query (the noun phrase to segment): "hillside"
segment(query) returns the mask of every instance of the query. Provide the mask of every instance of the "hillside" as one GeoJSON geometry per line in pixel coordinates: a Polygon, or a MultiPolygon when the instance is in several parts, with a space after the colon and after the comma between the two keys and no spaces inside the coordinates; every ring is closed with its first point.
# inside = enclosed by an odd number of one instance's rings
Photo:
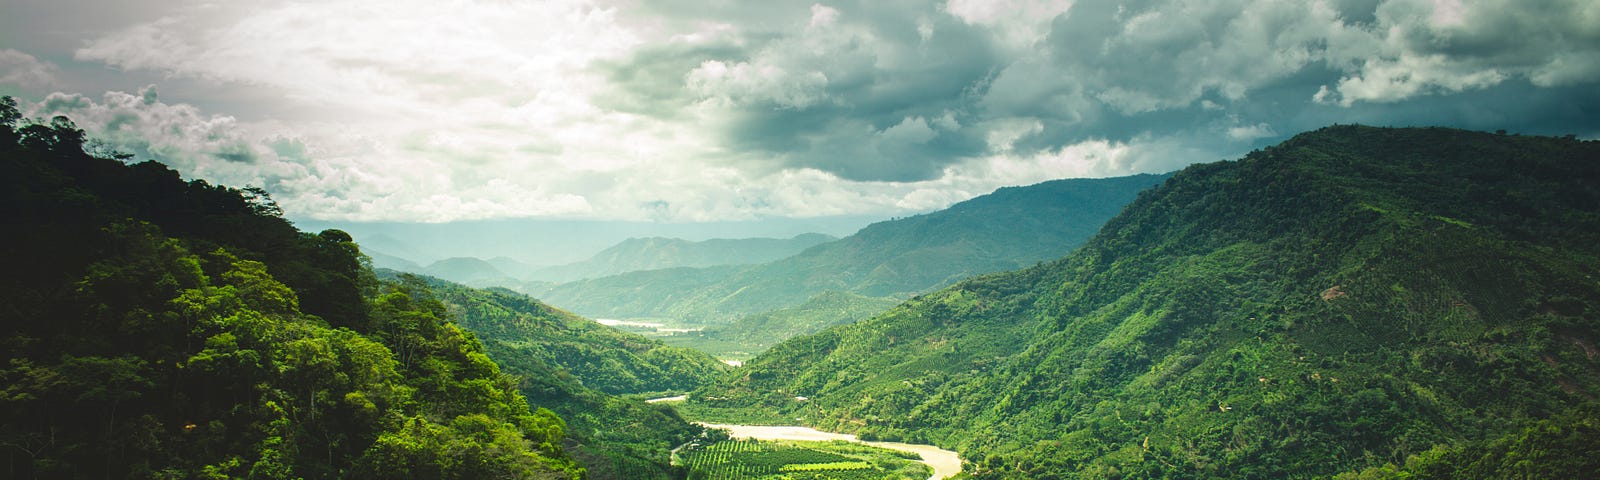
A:
{"type": "Polygon", "coordinates": [[[577,478],[585,473],[564,450],[566,424],[551,411],[531,408],[474,337],[448,321],[406,286],[376,281],[361,265],[359,250],[344,231],[298,232],[265,193],[181,180],[178,173],[156,162],[131,163],[85,154],[85,135],[63,116],[46,123],[21,120],[9,96],[0,103],[0,214],[7,225],[0,252],[8,267],[0,282],[0,443],[5,478],[577,478]]]}
{"type": "Polygon", "coordinates": [[[794,255],[812,246],[834,240],[834,237],[820,234],[804,234],[786,239],[767,238],[713,239],[698,241],[659,237],[631,238],[597,253],[585,261],[557,266],[538,268],[523,272],[509,272],[525,280],[556,282],[564,282],[615,275],[634,271],[655,270],[683,267],[708,267],[728,265],[747,265],[765,263],[794,255]]]}
{"type": "Polygon", "coordinates": [[[817,294],[831,290],[872,297],[907,296],[949,284],[971,275],[1014,269],[1062,256],[1083,242],[1139,192],[1162,181],[1163,175],[1141,175],[1121,178],[1058,180],[1025,187],[1007,187],[932,213],[872,224],[855,234],[836,241],[824,243],[784,259],[732,272],[725,270],[704,273],[601,278],[558,285],[534,294],[550,304],[595,317],[669,317],[693,323],[727,323],[741,316],[799,305],[817,294]]]}
{"type": "Polygon", "coordinates": [[[710,327],[701,332],[686,332],[678,335],[698,335],[715,340],[753,347],[759,350],[796,336],[817,332],[833,326],[851,323],[873,316],[899,304],[898,299],[867,297],[843,292],[827,291],[816,295],[799,305],[745,316],[729,324],[710,327]]]}
{"type": "MultiPolygon", "coordinates": [[[[727,368],[723,363],[701,352],[668,346],[640,335],[620,331],[544,304],[525,295],[501,289],[480,290],[436,279],[421,278],[448,309],[452,317],[463,327],[473,332],[492,350],[500,348],[523,350],[546,364],[562,369],[588,388],[612,395],[638,394],[690,390],[720,375],[727,368]]],[[[394,276],[395,272],[382,272],[384,276],[394,276]]]]}
{"type": "Polygon", "coordinates": [[[885,438],[927,441],[961,451],[976,478],[1305,478],[1359,472],[1372,477],[1402,471],[1444,478],[1513,472],[1527,478],[1578,478],[1595,472],[1593,406],[1582,407],[1600,392],[1600,287],[1593,279],[1600,270],[1600,143],[1447,130],[1339,126],[1308,133],[1236,161],[1191,166],[1140,197],[1073,255],[1025,270],[979,277],[913,300],[872,319],[789,340],[747,363],[739,376],[692,394],[702,407],[764,407],[818,426],[885,438]]]}
{"type": "Polygon", "coordinates": [[[659,395],[693,389],[722,374],[727,366],[701,352],[668,346],[640,336],[616,330],[548,306],[526,296],[500,289],[480,290],[433,278],[379,271],[380,278],[426,291],[457,324],[475,334],[482,342],[489,357],[503,366],[506,373],[519,377],[518,390],[536,405],[552,410],[568,422],[568,449],[586,468],[590,479],[625,479],[672,478],[676,473],[668,466],[670,449],[700,435],[701,429],[682,420],[670,407],[649,405],[640,400],[620,398],[614,395],[637,394],[659,395]]]}

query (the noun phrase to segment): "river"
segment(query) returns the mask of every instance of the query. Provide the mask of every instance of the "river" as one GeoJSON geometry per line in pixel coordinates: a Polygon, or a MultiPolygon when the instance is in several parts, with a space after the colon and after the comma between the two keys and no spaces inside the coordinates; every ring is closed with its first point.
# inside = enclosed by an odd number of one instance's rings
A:
{"type": "Polygon", "coordinates": [[[707,427],[728,430],[731,438],[740,439],[811,441],[827,441],[840,440],[865,444],[870,446],[918,454],[923,462],[933,468],[933,474],[928,480],[941,480],[955,475],[961,472],[961,460],[956,452],[942,449],[930,445],[912,444],[893,442],[863,441],[854,435],[825,432],[806,427],[792,426],[764,426],[698,423],[707,427]]]}

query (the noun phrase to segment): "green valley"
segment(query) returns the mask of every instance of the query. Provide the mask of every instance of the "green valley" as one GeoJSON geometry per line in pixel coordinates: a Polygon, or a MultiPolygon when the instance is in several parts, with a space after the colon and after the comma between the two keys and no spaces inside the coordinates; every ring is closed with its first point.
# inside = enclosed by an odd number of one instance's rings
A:
{"type": "Polygon", "coordinates": [[[662,339],[673,344],[703,349],[729,359],[742,359],[786,338],[873,315],[915,294],[943,286],[972,275],[1014,269],[1061,256],[1079,245],[1141,191],[1164,180],[1165,175],[1140,175],[1120,178],[1059,180],[1023,187],[1008,187],[937,212],[872,224],[851,236],[818,245],[783,260],[747,267],[678,268],[633,272],[533,289],[531,293],[549,303],[594,317],[664,319],[680,326],[706,327],[706,332],[676,334],[662,339]]]}
{"type": "Polygon", "coordinates": [[[770,264],[638,271],[580,282],[641,312],[667,302],[716,320],[705,329],[639,336],[574,314],[524,294],[378,269],[344,231],[299,232],[266,192],[184,180],[163,165],[85,149],[89,139],[67,119],[27,120],[9,109],[0,135],[6,195],[2,215],[18,233],[0,242],[14,273],[3,280],[0,443],[10,478],[927,478],[929,469],[914,456],[857,444],[737,440],[689,419],[735,430],[798,423],[878,441],[938,445],[944,460],[926,464],[974,478],[1390,478],[1581,477],[1594,471],[1600,380],[1600,142],[1431,128],[1326,127],[1228,162],[1195,165],[1169,176],[1058,183],[1000,191],[936,213],[883,223],[770,264]],[[1088,202],[1117,212],[1071,253],[1033,252],[1025,245],[1058,244],[1088,221],[1075,217],[1018,244],[999,225],[1037,214],[1000,213],[1020,205],[1082,206],[1088,202]],[[745,365],[734,369],[696,347],[709,346],[745,365]]]}
{"type": "Polygon", "coordinates": [[[0,7],[0,480],[1236,480],[1600,479],[1600,3],[1589,1],[1334,0],[1140,1],[1000,0],[689,2],[676,0],[109,2],[12,0],[0,7]]]}
{"type": "Polygon", "coordinates": [[[685,422],[671,406],[646,404],[637,398],[686,391],[710,382],[727,370],[725,365],[702,352],[663,345],[659,342],[610,328],[543,304],[524,295],[500,289],[480,290],[436,279],[382,271],[380,276],[427,292],[442,317],[451,318],[480,339],[488,356],[509,374],[518,377],[517,389],[532,403],[555,412],[568,423],[567,449],[587,470],[588,478],[605,479],[672,478],[680,473],[669,466],[669,450],[703,434],[703,428],[685,422]]]}

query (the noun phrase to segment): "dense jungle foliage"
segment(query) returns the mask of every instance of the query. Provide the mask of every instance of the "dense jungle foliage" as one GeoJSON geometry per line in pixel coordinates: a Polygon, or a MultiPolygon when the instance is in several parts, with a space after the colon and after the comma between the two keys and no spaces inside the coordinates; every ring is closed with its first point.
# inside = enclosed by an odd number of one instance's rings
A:
{"type": "Polygon", "coordinates": [[[1600,142],[1500,135],[1445,129],[1336,126],[1304,134],[1236,161],[1191,166],[1136,200],[1083,247],[1063,259],[1022,271],[978,277],[912,300],[873,319],[790,340],[749,361],[738,376],[690,396],[704,407],[771,408],[816,426],[881,438],[928,442],[959,450],[975,478],[1307,478],[1319,476],[1461,478],[1588,478],[1600,473],[1594,400],[1600,385],[1600,142]]]}
{"type": "Polygon", "coordinates": [[[446,310],[415,285],[379,282],[362,266],[359,250],[343,232],[301,233],[288,223],[264,192],[183,181],[177,173],[156,162],[124,163],[125,155],[88,155],[96,147],[64,116],[45,122],[22,119],[13,100],[5,97],[0,104],[0,217],[5,226],[0,246],[7,273],[0,277],[0,453],[4,478],[462,478],[580,478],[584,471],[562,449],[566,425],[548,409],[531,409],[511,378],[500,370],[473,335],[445,320],[446,310]]]}
{"type": "Polygon", "coordinates": [[[538,302],[524,295],[500,289],[479,290],[435,279],[381,272],[379,276],[426,283],[462,327],[475,333],[485,346],[489,357],[520,379],[518,388],[532,403],[552,410],[568,421],[568,451],[580,461],[592,479],[639,480],[679,476],[683,473],[670,467],[670,450],[703,435],[704,429],[683,420],[671,406],[648,404],[636,398],[620,398],[613,395],[654,396],[690,390],[718,378],[728,367],[700,351],[668,346],[636,334],[619,331],[538,302]]]}
{"type": "Polygon", "coordinates": [[[700,351],[669,346],[637,334],[620,331],[550,306],[528,296],[500,288],[476,289],[449,282],[433,280],[428,284],[444,303],[461,326],[475,332],[482,341],[492,349],[499,348],[521,350],[547,364],[563,369],[585,387],[612,395],[651,394],[692,390],[721,375],[728,368],[725,364],[700,351]]]}

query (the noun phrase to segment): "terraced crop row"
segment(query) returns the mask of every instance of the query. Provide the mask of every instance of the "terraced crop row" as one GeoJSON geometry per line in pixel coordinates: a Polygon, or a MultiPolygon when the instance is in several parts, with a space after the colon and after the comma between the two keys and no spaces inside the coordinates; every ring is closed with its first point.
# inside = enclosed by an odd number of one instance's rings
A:
{"type": "Polygon", "coordinates": [[[682,453],[683,462],[690,470],[689,479],[755,480],[778,477],[811,480],[858,480],[884,478],[886,472],[862,458],[837,454],[793,444],[742,440],[720,442],[706,447],[682,453]]]}

